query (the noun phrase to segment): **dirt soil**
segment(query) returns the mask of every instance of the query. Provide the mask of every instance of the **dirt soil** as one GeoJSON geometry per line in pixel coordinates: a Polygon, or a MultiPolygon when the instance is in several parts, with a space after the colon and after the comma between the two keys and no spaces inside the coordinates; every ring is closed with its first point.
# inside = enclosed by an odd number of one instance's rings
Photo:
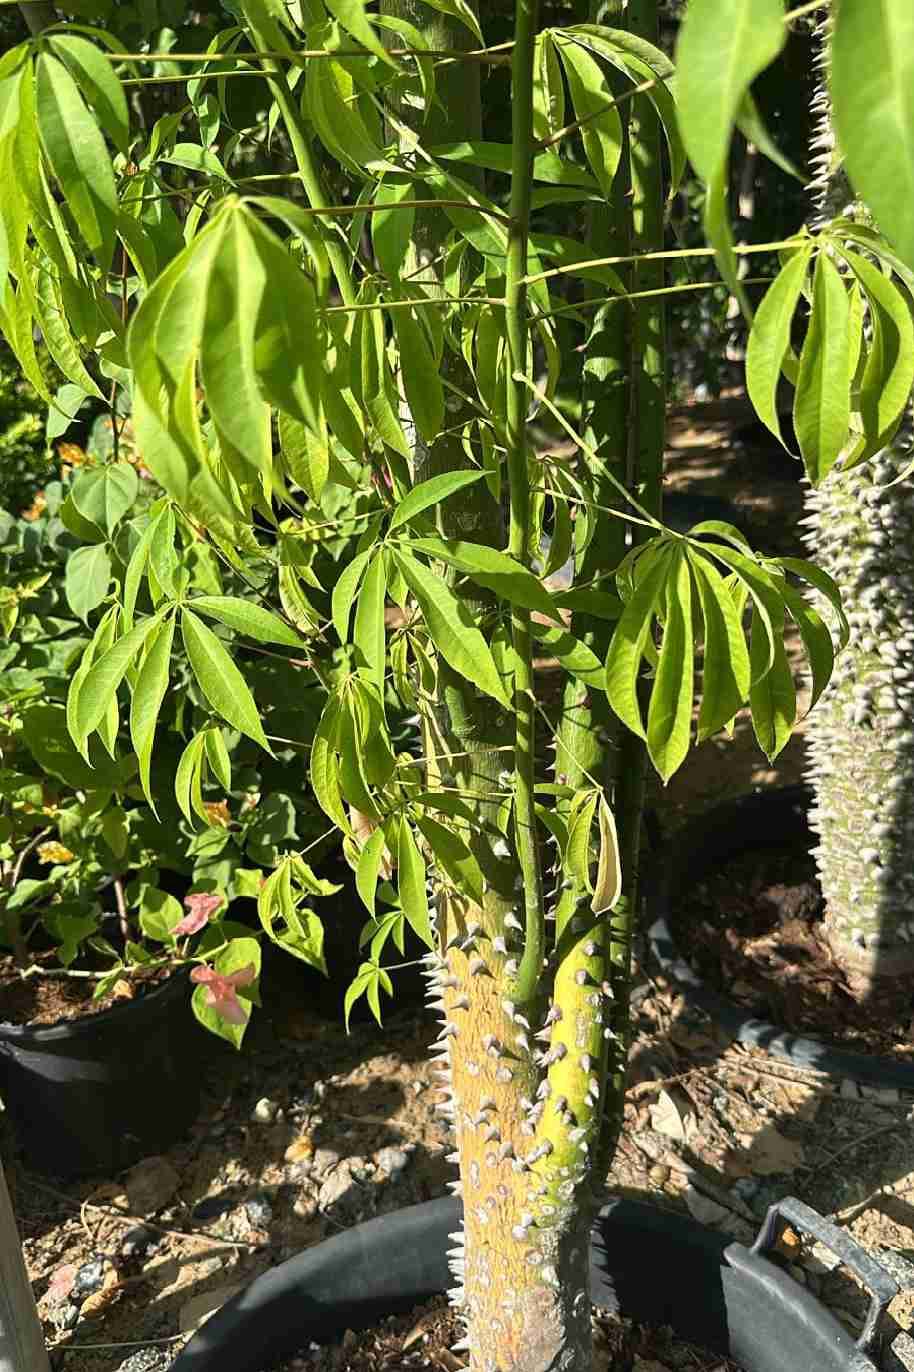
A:
{"type": "MultiPolygon", "coordinates": [[[[129,978],[118,981],[107,995],[97,1000],[92,998],[97,981],[90,979],[38,974],[23,978],[10,958],[0,958],[0,1024],[45,1026],[98,1013],[111,1008],[124,1000],[132,999],[162,984],[170,974],[167,968],[132,970],[129,978]]],[[[53,967],[57,965],[49,955],[35,964],[40,967],[45,960],[53,967]]]]}
{"type": "Polygon", "coordinates": [[[676,939],[707,982],[759,1015],[795,1032],[806,1032],[841,1046],[902,1059],[914,1059],[914,992],[905,978],[884,979],[875,989],[860,994],[837,964],[825,940],[822,926],[823,900],[812,856],[802,852],[745,852],[684,894],[673,910],[676,939]]]}
{"type": "MultiPolygon", "coordinates": [[[[7,1135],[0,1142],[26,1259],[57,1372],[163,1372],[191,1331],[244,1283],[303,1249],[364,1218],[445,1193],[452,1142],[427,1054],[438,1027],[421,1005],[400,1003],[381,1030],[359,1023],[350,1035],[315,1012],[317,977],[300,967],[256,1018],[242,1054],[215,1043],[203,1077],[203,1102],[196,1124],[163,1156],[123,1175],[71,1182],[36,1175],[7,1135]]],[[[833,1219],[893,1270],[904,1289],[891,1305],[879,1358],[883,1372],[914,1369],[914,1096],[826,1079],[729,1042],[711,1022],[687,1007],[638,947],[636,951],[632,1055],[623,1135],[608,1182],[612,1190],[687,1214],[745,1243],[751,1242],[770,1204],[794,1194],[833,1219]]],[[[752,420],[744,403],[732,397],[720,408],[696,407],[673,416],[668,484],[690,496],[732,494],[743,506],[758,547],[797,551],[798,487],[792,473],[777,479],[732,438],[752,420]]],[[[668,788],[651,783],[651,801],[667,830],[706,805],[759,786],[795,782],[803,773],[802,730],[772,767],[765,762],[744,719],[731,740],[720,734],[696,749],[668,788]]],[[[856,1337],[866,1315],[868,1296],[826,1250],[787,1232],[780,1251],[793,1276],[821,1299],[856,1337]]],[[[732,1372],[719,1361],[678,1361],[676,1352],[630,1331],[606,1339],[636,1372],[732,1372]]],[[[389,1360],[376,1366],[405,1366],[404,1333],[397,1328],[389,1360]]],[[[308,1349],[300,1367],[325,1367],[326,1351],[308,1349]]],[[[458,1372],[466,1358],[441,1351],[446,1372],[458,1372]]]]}
{"type": "MultiPolygon", "coordinates": [[[[460,1321],[443,1298],[418,1307],[406,1316],[390,1317],[383,1326],[358,1333],[347,1331],[339,1345],[320,1347],[314,1345],[305,1352],[263,1372],[355,1372],[398,1372],[402,1369],[432,1369],[436,1372],[459,1372],[465,1365],[450,1349],[462,1336],[460,1321]]],[[[593,1310],[595,1372],[655,1372],[664,1366],[696,1372],[741,1372],[735,1363],[675,1339],[668,1329],[638,1327],[609,1312],[593,1310]]]]}

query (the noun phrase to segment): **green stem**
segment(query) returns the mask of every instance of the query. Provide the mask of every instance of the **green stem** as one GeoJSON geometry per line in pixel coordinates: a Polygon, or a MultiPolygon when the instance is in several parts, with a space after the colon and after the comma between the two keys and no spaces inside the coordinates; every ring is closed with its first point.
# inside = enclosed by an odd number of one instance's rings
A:
{"type": "MultiPolygon", "coordinates": [[[[512,180],[505,291],[506,338],[509,361],[506,404],[507,463],[510,498],[509,552],[524,564],[529,560],[531,502],[526,429],[527,393],[524,379],[528,370],[527,293],[526,282],[534,149],[533,128],[533,66],[539,0],[517,0],[512,68],[512,180]]],[[[535,708],[530,610],[513,605],[511,619],[515,667],[514,692],[515,734],[515,835],[524,893],[525,921],[525,946],[511,995],[522,1004],[532,998],[542,973],[545,937],[542,879],[535,808],[535,708]]]]}
{"type": "MultiPolygon", "coordinates": [[[[264,56],[261,60],[261,67],[268,79],[290,141],[305,193],[312,208],[317,211],[326,211],[329,204],[323,190],[312,154],[303,120],[284,68],[277,58],[264,56]]],[[[331,222],[326,243],[328,257],[343,301],[347,306],[354,303],[356,295],[349,261],[342,244],[336,236],[335,227],[331,222]]],[[[269,51],[269,46],[255,24],[251,23],[251,33],[256,45],[264,52],[269,51]]]]}

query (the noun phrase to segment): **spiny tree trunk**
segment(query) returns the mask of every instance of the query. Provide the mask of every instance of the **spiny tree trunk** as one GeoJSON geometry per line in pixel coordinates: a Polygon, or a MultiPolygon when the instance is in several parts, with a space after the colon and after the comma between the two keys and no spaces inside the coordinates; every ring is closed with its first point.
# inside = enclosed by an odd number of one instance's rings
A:
{"type": "MultiPolygon", "coordinates": [[[[830,945],[841,965],[865,986],[874,976],[907,974],[914,966],[914,878],[910,858],[914,833],[914,570],[914,507],[910,482],[888,486],[900,470],[912,431],[907,422],[893,444],[875,459],[846,474],[835,472],[806,497],[805,539],[813,556],[840,584],[852,631],[850,645],[838,658],[833,678],[810,718],[807,734],[810,780],[815,794],[811,819],[819,838],[816,858],[826,904],[825,924],[830,945]]],[[[814,103],[817,125],[813,146],[815,206],[820,223],[842,212],[865,218],[865,209],[854,204],[832,131],[825,73],[825,23],[819,32],[822,79],[814,103]]]]}
{"type": "MultiPolygon", "coordinates": [[[[444,1026],[436,1047],[453,1121],[464,1211],[463,1231],[454,1235],[452,1301],[463,1311],[471,1366],[477,1372],[587,1372],[592,1356],[588,1275],[591,1204],[580,1202],[584,1133],[558,1167],[548,1167],[556,1146],[545,1135],[544,1118],[551,1094],[553,1116],[560,1092],[552,1091],[542,1059],[547,1051],[555,1055],[554,1073],[569,1053],[596,1063],[603,1036],[593,1006],[587,1006],[587,1023],[545,1024],[548,1005],[537,1000],[521,1009],[510,999],[523,949],[524,889],[516,849],[498,834],[497,811],[512,782],[513,720],[439,661],[437,693],[422,712],[429,784],[453,789],[472,804],[479,831],[465,834],[487,878],[486,904],[472,907],[444,892],[435,892],[441,952],[428,960],[432,1003],[443,1014],[444,1026]]],[[[463,63],[439,68],[438,107],[422,130],[427,146],[481,138],[478,66],[463,63]]],[[[505,531],[500,508],[479,482],[448,501],[441,514],[443,535],[504,547],[505,531]]],[[[474,46],[466,27],[417,0],[388,0],[384,11],[417,25],[429,45],[438,50],[474,46]]],[[[418,214],[413,247],[415,265],[430,264],[414,279],[434,290],[437,257],[450,226],[442,214],[418,214]]],[[[468,465],[459,436],[451,434],[413,451],[416,481],[468,465]]],[[[492,608],[483,598],[469,604],[474,613],[492,608]]],[[[399,113],[405,123],[418,119],[405,103],[399,113]]],[[[473,413],[452,409],[453,427],[473,413]]],[[[600,1002],[599,980],[586,992],[600,1002]]],[[[467,391],[465,377],[449,376],[467,391]]]]}

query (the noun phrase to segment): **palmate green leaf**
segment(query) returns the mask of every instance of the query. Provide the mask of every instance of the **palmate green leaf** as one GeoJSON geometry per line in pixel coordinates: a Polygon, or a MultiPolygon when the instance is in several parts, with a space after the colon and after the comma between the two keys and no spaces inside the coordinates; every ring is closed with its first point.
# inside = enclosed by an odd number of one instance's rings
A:
{"type": "Polygon", "coordinates": [[[306,425],[318,440],[326,441],[322,402],[326,349],[324,331],[319,320],[315,285],[296,265],[282,242],[253,216],[245,214],[242,220],[242,250],[257,257],[269,287],[260,296],[259,310],[252,320],[255,341],[253,355],[259,387],[265,399],[284,413],[306,425]]]}
{"type": "Polygon", "coordinates": [[[563,31],[611,64],[627,78],[637,84],[654,81],[644,95],[653,105],[663,130],[670,156],[670,180],[668,199],[673,196],[681,184],[686,165],[686,155],[680,131],[677,109],[669,83],[675,75],[675,67],[662,50],[636,34],[603,25],[579,24],[563,31]]]}
{"type": "Polygon", "coordinates": [[[531,629],[536,640],[542,644],[548,655],[555,657],[569,674],[589,687],[606,690],[606,667],[588,646],[565,629],[532,623],[531,629]]]}
{"type": "Polygon", "coordinates": [[[381,180],[374,195],[375,204],[391,207],[377,210],[371,216],[371,233],[374,252],[381,269],[392,284],[398,283],[411,245],[415,216],[415,208],[398,208],[401,201],[415,198],[415,188],[411,180],[381,180]]]}
{"type": "Polygon", "coordinates": [[[341,643],[346,644],[349,639],[349,626],[352,608],[361,577],[375,549],[369,548],[356,554],[346,566],[335,584],[331,598],[331,614],[334,626],[341,643]]]}
{"type": "Polygon", "coordinates": [[[813,708],[830,680],[834,664],[834,650],[831,635],[827,626],[814,608],[806,603],[800,592],[785,582],[780,591],[787,610],[799,629],[809,663],[812,677],[812,688],[809,710],[813,708]]]}
{"type": "Polygon", "coordinates": [[[679,34],[676,53],[677,107],[685,146],[693,166],[706,183],[714,182],[726,164],[732,131],[745,94],[755,77],[777,57],[787,39],[783,0],[690,0],[679,34]]]}
{"type": "Polygon", "coordinates": [[[309,773],[312,788],[317,801],[323,811],[343,833],[349,835],[351,829],[342,800],[340,785],[340,768],[337,754],[341,708],[339,698],[334,695],[329,698],[322,713],[312,745],[309,773]]]}
{"type": "MultiPolygon", "coordinates": [[[[479,167],[510,175],[512,168],[512,150],[510,144],[495,143],[482,140],[471,140],[457,143],[437,145],[429,150],[436,159],[479,167]]],[[[546,151],[536,155],[533,164],[533,179],[566,189],[577,188],[596,191],[598,185],[596,179],[586,168],[566,160],[554,152],[546,151]]]]}
{"type": "Polygon", "coordinates": [[[840,590],[835,581],[822,569],[803,559],[791,558],[780,558],[777,564],[785,570],[792,573],[816,589],[830,605],[836,617],[839,633],[839,647],[844,648],[850,640],[850,625],[843,607],[840,590]]]}
{"type": "Polygon", "coordinates": [[[643,658],[650,640],[653,623],[672,566],[672,550],[664,547],[657,550],[648,550],[639,561],[647,557],[643,573],[614,630],[606,665],[606,689],[610,704],[623,723],[641,738],[647,737],[637,696],[637,684],[643,658]]]}
{"type": "Polygon", "coordinates": [[[790,348],[791,327],[795,311],[800,299],[814,245],[810,244],[793,254],[772,282],[757,309],[749,335],[746,358],[746,381],[749,397],[760,419],[783,446],[776,400],[783,362],[790,348]]]}
{"type": "Polygon", "coordinates": [[[274,289],[260,254],[256,251],[241,213],[227,214],[218,252],[213,256],[207,281],[205,318],[201,339],[200,368],[209,411],[219,434],[221,448],[230,450],[240,469],[247,465],[268,479],[272,462],[269,406],[260,394],[255,357],[255,327],[269,286],[274,289]]]}
{"type": "Polygon", "coordinates": [[[356,870],[356,889],[370,916],[375,917],[376,894],[380,871],[385,851],[385,836],[383,828],[377,827],[362,848],[356,870]]]}
{"type": "Polygon", "coordinates": [[[592,827],[600,797],[595,790],[577,792],[572,802],[569,816],[567,845],[565,849],[563,867],[581,889],[589,891],[593,889],[590,872],[592,855],[592,827]]]}
{"type": "Polygon", "coordinates": [[[576,119],[584,121],[580,131],[588,162],[606,198],[611,195],[612,185],[621,155],[622,145],[621,119],[613,101],[613,95],[599,65],[590,54],[574,42],[563,42],[557,45],[574,106],[576,119]]]}
{"type": "Polygon", "coordinates": [[[288,414],[280,413],[278,423],[281,449],[286,469],[291,479],[302,488],[314,503],[319,501],[330,474],[330,450],[326,422],[320,417],[317,432],[288,414]]]}
{"type": "Polygon", "coordinates": [[[472,470],[442,473],[418,484],[400,501],[392,515],[389,526],[391,531],[407,523],[417,515],[433,506],[437,505],[459,490],[482,479],[485,474],[482,470],[472,470]]]}
{"type": "MultiPolygon", "coordinates": [[[[767,670],[774,666],[777,645],[781,642],[781,632],[777,627],[779,623],[783,627],[783,610],[778,583],[774,577],[751,557],[723,544],[701,544],[702,553],[711,555],[732,570],[744,591],[735,603],[740,607],[744,602],[745,594],[751,597],[754,610],[754,622],[758,621],[765,634],[768,644],[767,670]]],[[[759,660],[757,655],[752,661],[753,680],[756,680],[756,665],[759,660]]],[[[760,633],[755,636],[760,642],[760,633]]]]}
{"type": "Polygon", "coordinates": [[[834,124],[850,180],[908,267],[914,269],[914,10],[906,0],[879,0],[875,5],[861,0],[845,0],[836,10],[830,35],[830,83],[834,124]]]}
{"type": "Polygon", "coordinates": [[[374,1016],[380,1027],[382,1021],[380,1007],[379,992],[382,988],[388,996],[393,996],[393,987],[388,973],[375,962],[366,962],[361,965],[353,981],[347,990],[344,999],[344,1013],[347,1032],[349,1031],[349,1021],[353,1006],[360,996],[365,995],[374,1016]]]}
{"type": "Polygon", "coordinates": [[[101,127],[122,154],[126,154],[130,143],[129,110],[123,88],[108,58],[100,49],[83,37],[71,34],[57,33],[48,36],[47,47],[64,62],[91,106],[101,127]]]}
{"type": "Polygon", "coordinates": [[[377,550],[369,561],[358,597],[354,627],[354,642],[357,652],[358,670],[377,686],[379,692],[383,695],[385,671],[385,654],[386,644],[384,611],[387,581],[385,560],[382,550],[377,550]]]}
{"type": "Polygon", "coordinates": [[[371,793],[365,749],[367,731],[363,726],[366,721],[360,707],[360,703],[352,690],[347,690],[343,697],[337,732],[337,746],[339,754],[339,783],[343,798],[361,814],[374,821],[380,820],[381,813],[371,793]]]}
{"type": "Polygon", "coordinates": [[[146,618],[121,637],[95,660],[81,685],[72,720],[68,722],[73,740],[78,748],[83,749],[90,733],[98,726],[132,663],[152,631],[162,620],[165,613],[164,609],[146,618]]]}
{"type": "Polygon", "coordinates": [[[466,0],[425,0],[429,7],[439,12],[453,17],[461,21],[470,31],[481,45],[485,43],[478,19],[466,0]]]}
{"type": "Polygon", "coordinates": [[[150,548],[158,527],[166,519],[169,508],[166,502],[158,501],[150,509],[150,519],[130,557],[125,574],[122,601],[125,632],[133,627],[133,618],[137,599],[150,554],[150,548]]]}
{"type": "Polygon", "coordinates": [[[759,744],[769,760],[773,760],[788,742],[796,717],[796,693],[792,674],[783,643],[784,613],[781,607],[779,617],[774,624],[775,636],[774,663],[766,669],[768,653],[768,632],[758,633],[759,615],[754,609],[750,639],[750,659],[753,681],[750,691],[750,702],[753,726],[759,744]]]}
{"type": "Polygon", "coordinates": [[[839,272],[828,254],[820,253],[817,258],[813,282],[812,310],[801,354],[794,401],[794,425],[808,478],[814,486],[819,485],[834,464],[847,442],[850,422],[850,390],[849,303],[847,290],[839,272]]]}
{"type": "Polygon", "coordinates": [[[528,609],[539,612],[560,623],[561,619],[552,597],[538,578],[507,553],[482,545],[460,540],[446,540],[435,537],[423,537],[410,540],[409,546],[433,558],[440,559],[504,599],[528,609]]]}
{"type": "Polygon", "coordinates": [[[391,57],[377,35],[366,14],[364,0],[325,0],[326,7],[346,31],[369,51],[399,72],[401,68],[399,61],[391,57]]]}
{"type": "Polygon", "coordinates": [[[139,483],[135,468],[127,462],[119,462],[81,473],[74,482],[70,493],[72,501],[78,512],[84,519],[110,535],[123,517],[133,505],[138,493],[139,483]]]}
{"type": "Polygon", "coordinates": [[[173,616],[155,628],[150,637],[150,643],[138,675],[131,702],[130,725],[131,740],[137,756],[141,784],[154,814],[158,814],[150,782],[150,772],[152,753],[159,713],[168,688],[171,655],[175,623],[173,616]]]}
{"type": "Polygon", "coordinates": [[[399,171],[385,159],[383,150],[370,131],[357,102],[359,91],[344,61],[323,60],[307,64],[305,95],[308,116],[320,140],[334,159],[362,180],[365,172],[399,171]]]}
{"type": "Polygon", "coordinates": [[[435,941],[432,933],[426,887],[426,866],[409,824],[405,819],[401,819],[399,827],[398,856],[398,891],[401,904],[409,924],[418,937],[430,948],[434,948],[435,941]]]}
{"type": "Polygon", "coordinates": [[[182,613],[182,637],[193,672],[201,691],[212,707],[229,723],[270,752],[270,746],[266,738],[253,697],[241,673],[218,638],[188,607],[184,606],[182,613]]]}
{"type": "Polygon", "coordinates": [[[222,730],[216,726],[205,731],[204,736],[206,757],[213,774],[227,793],[231,788],[231,761],[222,730]]]}
{"type": "Polygon", "coordinates": [[[104,544],[76,549],[67,559],[65,578],[65,591],[67,602],[72,612],[86,623],[90,612],[99,606],[106,597],[112,575],[111,559],[104,544]]]}
{"type": "Polygon", "coordinates": [[[235,597],[221,596],[200,596],[186,602],[186,608],[205,615],[259,642],[279,644],[299,648],[303,646],[298,634],[273,613],[250,601],[235,597]]]}
{"type": "Polygon", "coordinates": [[[110,270],[114,250],[118,209],[114,175],[105,142],[94,117],[90,114],[68,68],[56,57],[44,51],[36,60],[36,110],[42,147],[86,245],[103,271],[110,270]]]}
{"type": "Polygon", "coordinates": [[[467,609],[444,582],[429,569],[398,548],[394,553],[396,563],[420,607],[430,636],[438,652],[458,674],[507,708],[510,703],[489,646],[484,637],[474,623],[467,609]]]}
{"type": "Polygon", "coordinates": [[[435,861],[451,880],[459,893],[478,905],[482,904],[484,896],[484,880],[479,864],[466,843],[458,834],[426,815],[416,818],[416,823],[427,843],[435,861]]]}
{"type": "Polygon", "coordinates": [[[701,700],[697,725],[697,738],[700,743],[729,722],[747,700],[750,682],[749,655],[736,606],[724,579],[708,559],[690,549],[688,555],[698,591],[704,627],[704,644],[701,700]]]}
{"type": "Polygon", "coordinates": [[[76,670],[71,679],[66,700],[66,715],[67,731],[85,759],[88,753],[87,740],[79,741],[81,736],[77,722],[78,701],[82,685],[94,661],[105,653],[113,642],[118,627],[119,609],[118,605],[112,605],[101,618],[76,670]]]}
{"type": "Polygon", "coordinates": [[[77,342],[70,329],[58,283],[48,264],[39,262],[33,278],[33,299],[37,308],[36,315],[45,343],[52,358],[62,373],[85,393],[99,400],[104,401],[101,391],[83,363],[77,342]]]}
{"type": "Polygon", "coordinates": [[[400,373],[410,413],[420,437],[427,443],[431,443],[442,429],[445,415],[444,393],[439,364],[423,326],[412,310],[400,309],[393,312],[394,332],[399,351],[400,373]]]}
{"type": "Polygon", "coordinates": [[[129,327],[127,339],[129,361],[134,375],[133,420],[145,463],[170,496],[186,510],[203,518],[211,529],[214,522],[232,527],[238,513],[224,482],[217,481],[212,474],[196,415],[196,362],[203,331],[211,266],[221,241],[225,220],[222,216],[209,225],[169,265],[143,299],[129,327]]]}
{"type": "Polygon", "coordinates": [[[205,754],[205,741],[203,732],[195,735],[185,747],[176,769],[174,786],[177,803],[190,824],[194,825],[194,813],[206,824],[210,823],[206,813],[202,796],[201,777],[205,754]]]}
{"type": "Polygon", "coordinates": [[[688,753],[694,688],[694,650],[692,626],[692,583],[689,562],[684,550],[676,549],[665,584],[665,611],[663,636],[656,675],[651,692],[648,713],[647,740],[650,759],[665,783],[678,768],[688,753]]]}
{"type": "Polygon", "coordinates": [[[860,254],[841,248],[842,256],[855,274],[866,295],[870,310],[871,340],[860,388],[860,411],[864,434],[851,449],[842,465],[842,470],[858,465],[883,448],[893,437],[907,405],[914,382],[914,326],[909,305],[892,281],[860,254]]]}
{"type": "Polygon", "coordinates": [[[552,32],[548,31],[536,35],[533,68],[533,135],[536,142],[540,142],[550,137],[565,126],[565,90],[552,32]]]}
{"type": "Polygon", "coordinates": [[[321,304],[325,304],[330,282],[331,273],[327,251],[320,228],[314,216],[307,213],[303,207],[281,197],[267,196],[247,197],[247,205],[263,210],[267,215],[284,223],[303,243],[306,249],[310,266],[313,272],[315,293],[321,304]]]}

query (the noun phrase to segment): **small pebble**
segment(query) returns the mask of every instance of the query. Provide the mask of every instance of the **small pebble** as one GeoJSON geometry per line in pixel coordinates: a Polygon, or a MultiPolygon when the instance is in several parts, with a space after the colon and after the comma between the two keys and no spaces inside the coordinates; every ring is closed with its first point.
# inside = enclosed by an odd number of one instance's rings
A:
{"type": "Polygon", "coordinates": [[[82,1265],[77,1272],[70,1293],[73,1301],[82,1301],[101,1288],[105,1277],[106,1263],[103,1258],[97,1258],[82,1265]]]}
{"type": "Polygon", "coordinates": [[[144,1225],[132,1227],[123,1237],[120,1246],[120,1255],[124,1258],[129,1258],[143,1256],[157,1241],[157,1236],[154,1231],[144,1225]]]}
{"type": "Polygon", "coordinates": [[[163,1372],[169,1365],[173,1355],[160,1348],[143,1348],[131,1354],[116,1367],[115,1372],[163,1372]]]}
{"type": "Polygon", "coordinates": [[[272,1221],[273,1209],[269,1197],[264,1193],[258,1193],[246,1200],[244,1208],[246,1215],[252,1227],[256,1229],[267,1229],[272,1221]]]}
{"type": "Polygon", "coordinates": [[[264,1096],[256,1102],[252,1114],[252,1119],[256,1122],[269,1124],[275,1122],[279,1108],[278,1103],[264,1096]]]}
{"type": "Polygon", "coordinates": [[[339,1152],[331,1148],[319,1148],[314,1152],[313,1161],[313,1165],[315,1172],[319,1174],[329,1170],[340,1162],[341,1156],[339,1152]]]}
{"type": "Polygon", "coordinates": [[[192,1219],[199,1221],[206,1221],[218,1218],[232,1210],[236,1203],[235,1199],[227,1195],[217,1195],[202,1198],[193,1208],[191,1214],[192,1219]]]}
{"type": "Polygon", "coordinates": [[[69,1302],[55,1308],[51,1313],[51,1319],[56,1328],[63,1331],[73,1328],[79,1320],[79,1306],[69,1302]]]}
{"type": "Polygon", "coordinates": [[[411,1161],[410,1154],[400,1147],[386,1146],[378,1151],[375,1157],[377,1167],[388,1175],[391,1180],[396,1180],[406,1169],[411,1161]]]}
{"type": "Polygon", "coordinates": [[[302,1220],[308,1221],[312,1219],[316,1216],[318,1207],[315,1200],[309,1196],[303,1196],[296,1200],[292,1207],[295,1215],[302,1220]]]}
{"type": "Polygon", "coordinates": [[[669,1179],[671,1172],[669,1166],[662,1164],[654,1164],[649,1171],[649,1179],[655,1186],[660,1187],[664,1186],[669,1179]]]}

